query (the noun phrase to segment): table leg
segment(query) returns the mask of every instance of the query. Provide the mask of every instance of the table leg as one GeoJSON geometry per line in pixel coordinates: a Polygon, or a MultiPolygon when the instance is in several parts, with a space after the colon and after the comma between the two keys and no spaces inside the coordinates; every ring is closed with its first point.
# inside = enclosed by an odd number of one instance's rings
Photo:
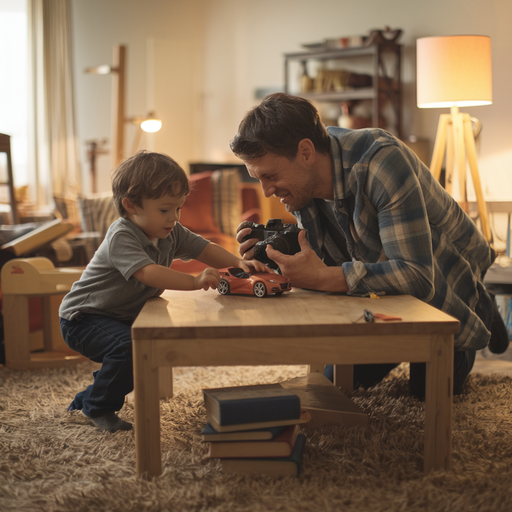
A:
{"type": "Polygon", "coordinates": [[[312,365],[308,365],[308,368],[307,373],[323,373],[325,365],[321,364],[314,364],[312,365]]]}
{"type": "Polygon", "coordinates": [[[9,366],[11,362],[18,364],[21,362],[26,363],[30,362],[29,310],[28,297],[24,295],[16,295],[4,294],[3,299],[3,309],[4,329],[6,366],[9,366]]]}
{"type": "Polygon", "coordinates": [[[159,385],[158,367],[153,366],[151,354],[152,346],[151,340],[134,340],[133,344],[135,407],[135,434],[136,456],[136,468],[138,477],[149,478],[160,475],[162,471],[161,464],[159,385]]]}
{"type": "Polygon", "coordinates": [[[348,393],[351,393],[353,390],[353,383],[354,365],[334,365],[334,385],[348,393]]]}
{"type": "Polygon", "coordinates": [[[433,470],[440,469],[449,470],[451,466],[452,438],[453,376],[453,336],[432,336],[431,351],[431,359],[426,366],[425,426],[425,441],[424,472],[428,473],[433,470]]]}
{"type": "Polygon", "coordinates": [[[173,367],[169,367],[165,366],[159,368],[159,397],[162,399],[168,399],[173,398],[173,367]]]}

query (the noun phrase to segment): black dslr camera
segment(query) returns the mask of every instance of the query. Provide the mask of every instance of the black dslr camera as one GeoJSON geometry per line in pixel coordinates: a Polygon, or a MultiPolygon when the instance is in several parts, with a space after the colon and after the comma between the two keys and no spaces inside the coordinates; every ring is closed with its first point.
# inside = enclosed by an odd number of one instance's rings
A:
{"type": "Polygon", "coordinates": [[[250,227],[253,231],[242,240],[244,241],[255,238],[260,240],[253,246],[255,258],[273,269],[278,269],[278,265],[266,255],[266,245],[270,245],[275,249],[284,254],[293,255],[301,250],[298,241],[298,236],[300,229],[296,224],[283,224],[283,219],[270,219],[266,225],[246,221],[240,225],[239,229],[250,227]]]}

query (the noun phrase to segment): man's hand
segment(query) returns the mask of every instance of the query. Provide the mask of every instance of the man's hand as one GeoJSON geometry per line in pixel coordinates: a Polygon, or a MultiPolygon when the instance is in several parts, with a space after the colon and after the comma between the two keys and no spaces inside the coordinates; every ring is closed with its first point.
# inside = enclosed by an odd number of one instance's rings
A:
{"type": "Polygon", "coordinates": [[[202,273],[195,277],[194,283],[196,287],[195,289],[200,289],[207,290],[210,288],[215,289],[217,288],[221,278],[218,270],[211,268],[206,268],[202,273]]]}
{"type": "Polygon", "coordinates": [[[239,259],[236,266],[240,267],[245,271],[250,273],[255,271],[258,272],[269,272],[269,268],[263,263],[258,260],[253,259],[249,260],[239,259]]]}
{"type": "Polygon", "coordinates": [[[250,227],[240,229],[244,222],[238,228],[236,239],[239,244],[239,252],[244,260],[254,260],[254,254],[253,247],[259,240],[255,238],[243,241],[244,237],[250,234],[252,230],[250,227]]]}
{"type": "Polygon", "coordinates": [[[306,238],[306,230],[301,230],[298,236],[299,244],[301,248],[300,252],[293,255],[286,255],[276,250],[269,245],[266,248],[266,252],[269,258],[277,263],[280,269],[282,274],[290,278],[292,286],[302,288],[314,290],[324,291],[347,292],[348,288],[343,271],[341,267],[327,267],[312,249],[306,238]]]}

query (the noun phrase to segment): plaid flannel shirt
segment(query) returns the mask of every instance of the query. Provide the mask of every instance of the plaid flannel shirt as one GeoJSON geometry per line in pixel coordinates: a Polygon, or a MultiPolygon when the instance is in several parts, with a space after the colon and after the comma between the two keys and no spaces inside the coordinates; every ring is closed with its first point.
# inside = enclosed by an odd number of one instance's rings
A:
{"type": "Polygon", "coordinates": [[[493,260],[494,253],[473,222],[435,179],[430,171],[407,146],[389,133],[379,129],[351,130],[329,127],[333,168],[334,214],[339,235],[325,228],[325,218],[321,214],[318,200],[313,200],[304,208],[294,213],[300,226],[306,229],[312,249],[324,260],[328,253],[330,260],[342,266],[349,288],[348,294],[357,296],[410,294],[460,320],[460,329],[455,338],[455,348],[459,350],[473,350],[485,348],[491,336],[484,323],[489,326],[492,315],[492,301],[483,284],[483,276],[493,260]],[[347,261],[341,249],[345,243],[351,260],[347,261]]]}

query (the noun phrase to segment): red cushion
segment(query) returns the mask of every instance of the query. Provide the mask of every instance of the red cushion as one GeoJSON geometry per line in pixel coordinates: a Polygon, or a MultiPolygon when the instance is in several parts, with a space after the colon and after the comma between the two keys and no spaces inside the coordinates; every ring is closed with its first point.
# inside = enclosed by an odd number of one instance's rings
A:
{"type": "Polygon", "coordinates": [[[199,233],[220,233],[219,227],[215,225],[213,220],[212,203],[212,195],[211,170],[194,174],[189,178],[191,191],[185,202],[181,212],[180,223],[192,231],[199,233]]]}

